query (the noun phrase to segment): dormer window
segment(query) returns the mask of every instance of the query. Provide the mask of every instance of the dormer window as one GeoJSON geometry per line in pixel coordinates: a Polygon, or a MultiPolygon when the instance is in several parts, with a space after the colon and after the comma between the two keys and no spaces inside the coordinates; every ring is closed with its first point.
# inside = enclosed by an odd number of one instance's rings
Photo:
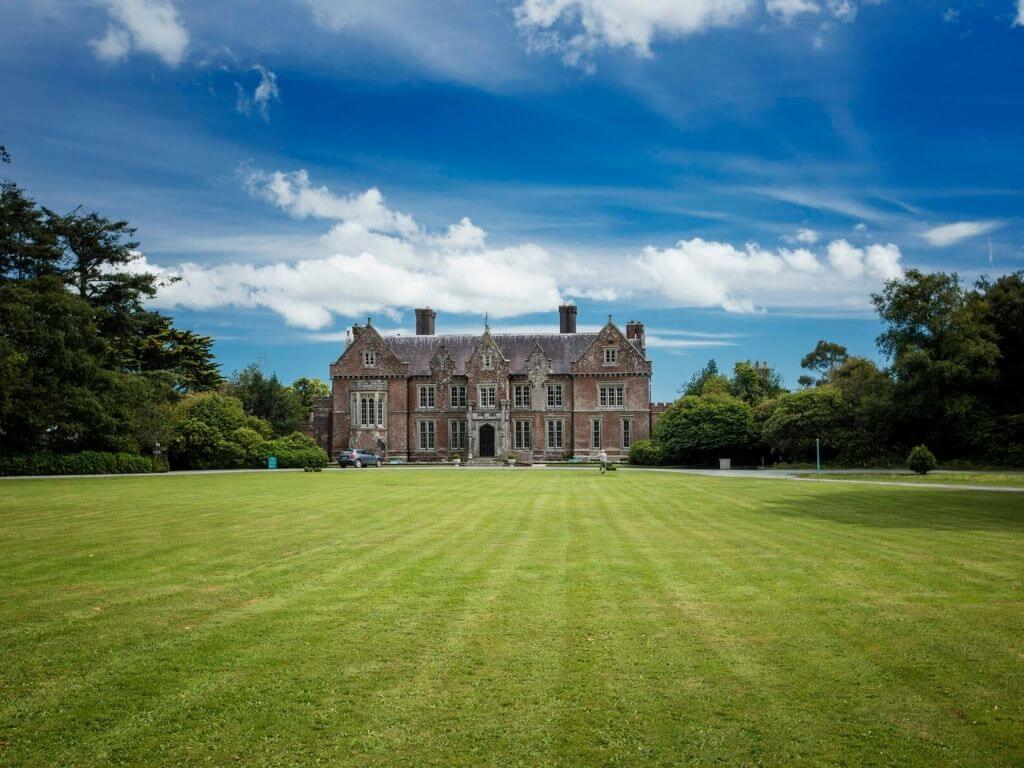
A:
{"type": "Polygon", "coordinates": [[[376,363],[376,355],[375,351],[371,350],[365,350],[363,353],[363,366],[367,368],[375,367],[376,363]]]}
{"type": "Polygon", "coordinates": [[[493,360],[491,352],[484,352],[481,357],[482,363],[482,369],[489,370],[493,368],[493,360]]]}
{"type": "Polygon", "coordinates": [[[612,366],[617,364],[617,347],[606,347],[604,349],[603,364],[607,366],[612,366]]]}

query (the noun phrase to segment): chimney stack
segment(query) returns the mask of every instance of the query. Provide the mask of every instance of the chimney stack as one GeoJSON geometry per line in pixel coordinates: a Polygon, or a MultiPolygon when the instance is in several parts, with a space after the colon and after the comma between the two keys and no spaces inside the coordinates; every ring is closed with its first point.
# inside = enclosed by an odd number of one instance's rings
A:
{"type": "Polygon", "coordinates": [[[626,338],[632,340],[638,340],[641,351],[645,353],[645,336],[644,323],[637,321],[628,321],[626,327],[626,338]]]}
{"type": "Polygon", "coordinates": [[[416,322],[416,335],[421,336],[431,336],[435,334],[435,324],[436,312],[429,308],[419,308],[415,310],[416,322]]]}
{"type": "Polygon", "coordinates": [[[569,304],[564,304],[559,307],[560,334],[576,334],[577,306],[569,304]]]}

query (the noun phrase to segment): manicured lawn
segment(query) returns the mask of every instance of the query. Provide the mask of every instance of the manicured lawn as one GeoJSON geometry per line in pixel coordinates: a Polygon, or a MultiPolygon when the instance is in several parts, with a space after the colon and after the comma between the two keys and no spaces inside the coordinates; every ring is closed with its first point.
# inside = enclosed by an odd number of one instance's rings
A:
{"type": "Polygon", "coordinates": [[[869,480],[884,482],[902,482],[1000,486],[1009,487],[1024,487],[1024,473],[1004,472],[947,472],[937,471],[924,475],[905,473],[887,473],[883,472],[869,473],[830,473],[824,472],[819,475],[811,473],[806,476],[826,479],[869,480]]]}
{"type": "Polygon", "coordinates": [[[0,490],[0,766],[198,765],[533,766],[746,765],[793,766],[1021,766],[1024,758],[1024,495],[620,472],[531,470],[491,471],[388,470],[3,482],[0,490]]]}

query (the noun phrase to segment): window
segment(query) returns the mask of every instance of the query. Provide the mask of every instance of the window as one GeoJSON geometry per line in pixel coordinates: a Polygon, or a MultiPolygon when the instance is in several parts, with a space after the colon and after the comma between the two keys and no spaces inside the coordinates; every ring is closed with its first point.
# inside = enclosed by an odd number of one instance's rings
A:
{"type": "Polygon", "coordinates": [[[547,404],[549,408],[561,408],[563,405],[563,386],[560,384],[549,384],[547,387],[547,404]]]}
{"type": "Polygon", "coordinates": [[[435,408],[435,388],[433,385],[419,386],[419,408],[435,408]]]}
{"type": "Polygon", "coordinates": [[[615,365],[617,362],[617,348],[613,347],[606,347],[604,350],[604,365],[615,365]]]}
{"type": "Polygon", "coordinates": [[[493,365],[493,360],[491,352],[484,352],[481,357],[483,369],[492,369],[493,365]]]}
{"type": "Polygon", "coordinates": [[[384,423],[384,396],[380,393],[366,393],[357,395],[353,401],[355,410],[353,421],[363,428],[382,427],[384,423]]]}
{"type": "Polygon", "coordinates": [[[450,446],[452,450],[465,450],[467,442],[467,421],[449,421],[450,446]]]}
{"type": "Polygon", "coordinates": [[[631,427],[631,419],[621,419],[621,426],[622,448],[627,450],[631,445],[632,432],[631,427]]]}
{"type": "Polygon", "coordinates": [[[363,353],[363,366],[368,368],[371,367],[375,367],[376,363],[376,355],[375,351],[371,350],[365,350],[363,353]]]}
{"type": "Polygon", "coordinates": [[[496,401],[496,386],[494,385],[479,386],[479,406],[482,408],[494,408],[496,401]]]}
{"type": "Polygon", "coordinates": [[[419,421],[419,450],[434,450],[435,446],[435,422],[431,421],[419,421]]]}
{"type": "Polygon", "coordinates": [[[453,385],[451,388],[451,406],[454,408],[466,407],[467,404],[466,385],[453,385]]]}
{"type": "Polygon", "coordinates": [[[624,385],[620,384],[603,384],[599,386],[599,405],[603,407],[622,407],[624,403],[624,385]]]}
{"type": "Polygon", "coordinates": [[[596,419],[592,421],[592,447],[598,449],[602,447],[602,420],[596,419]]]}
{"type": "Polygon", "coordinates": [[[517,419],[514,426],[514,444],[516,449],[531,449],[531,422],[517,419]]]}
{"type": "Polygon", "coordinates": [[[563,436],[564,422],[560,420],[547,420],[547,449],[559,449],[563,448],[563,436]]]}
{"type": "Polygon", "coordinates": [[[531,386],[527,384],[520,385],[518,384],[514,386],[514,405],[517,407],[531,407],[531,386]]]}

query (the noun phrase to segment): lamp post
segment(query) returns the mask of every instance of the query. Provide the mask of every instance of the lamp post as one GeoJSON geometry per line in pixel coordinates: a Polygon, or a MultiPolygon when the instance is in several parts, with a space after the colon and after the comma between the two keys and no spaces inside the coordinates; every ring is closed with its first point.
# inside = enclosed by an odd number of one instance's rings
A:
{"type": "Polygon", "coordinates": [[[821,473],[821,464],[820,443],[820,439],[816,437],[816,467],[817,473],[821,473]]]}

